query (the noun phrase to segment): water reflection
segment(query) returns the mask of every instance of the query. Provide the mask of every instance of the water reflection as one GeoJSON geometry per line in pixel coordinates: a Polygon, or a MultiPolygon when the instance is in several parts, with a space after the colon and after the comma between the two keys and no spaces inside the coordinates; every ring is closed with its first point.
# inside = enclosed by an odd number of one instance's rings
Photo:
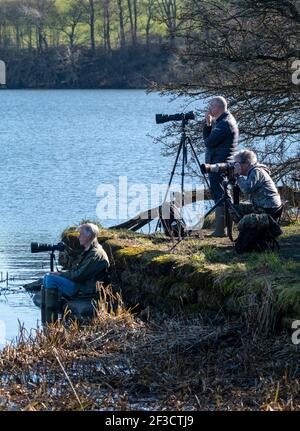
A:
{"type": "MultiPolygon", "coordinates": [[[[1,159],[0,182],[1,186],[0,227],[0,277],[8,272],[9,282],[0,282],[0,320],[6,326],[6,337],[9,341],[17,335],[19,320],[29,329],[35,326],[40,317],[39,310],[33,305],[30,295],[22,291],[22,285],[42,277],[49,269],[50,258],[47,254],[31,256],[30,245],[32,241],[56,243],[62,231],[68,226],[87,218],[97,220],[96,211],[99,200],[96,191],[100,184],[118,184],[119,176],[127,175],[129,185],[138,183],[149,184],[153,182],[168,183],[174,160],[161,157],[159,146],[153,144],[152,136],[159,136],[163,129],[155,124],[155,114],[160,113],[170,114],[184,110],[185,101],[177,99],[170,104],[169,99],[155,94],[146,95],[145,91],[9,91],[1,92],[1,127],[1,159]]],[[[107,220],[102,223],[107,227],[124,220],[107,220]]],[[[188,106],[189,111],[196,106],[188,106]]]]}
{"type": "Polygon", "coordinates": [[[12,341],[16,336],[19,330],[20,325],[23,325],[29,332],[31,328],[36,328],[40,318],[40,310],[33,304],[31,295],[24,291],[23,285],[31,282],[44,275],[49,269],[49,258],[47,254],[39,255],[35,259],[31,256],[28,244],[13,244],[5,242],[2,237],[2,245],[5,244],[0,253],[0,267],[2,274],[2,281],[0,277],[0,349],[8,341],[12,341]]]}

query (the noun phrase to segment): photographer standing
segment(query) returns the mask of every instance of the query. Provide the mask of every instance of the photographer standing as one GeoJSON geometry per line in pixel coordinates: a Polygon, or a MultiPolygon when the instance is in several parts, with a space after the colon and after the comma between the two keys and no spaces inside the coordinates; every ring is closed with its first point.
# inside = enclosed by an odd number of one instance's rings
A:
{"type": "MultiPolygon", "coordinates": [[[[228,110],[227,102],[225,98],[219,96],[212,99],[209,103],[209,107],[206,116],[206,123],[204,127],[203,134],[206,150],[205,162],[209,164],[222,163],[230,162],[237,148],[239,136],[239,131],[237,123],[234,117],[228,110]],[[213,119],[215,119],[215,123],[213,126],[213,119]]],[[[216,204],[222,197],[223,195],[222,183],[223,179],[221,173],[210,173],[209,177],[212,197],[216,204]]],[[[225,223],[224,206],[218,206],[216,210],[216,229],[212,236],[219,237],[225,236],[225,223]]]]}

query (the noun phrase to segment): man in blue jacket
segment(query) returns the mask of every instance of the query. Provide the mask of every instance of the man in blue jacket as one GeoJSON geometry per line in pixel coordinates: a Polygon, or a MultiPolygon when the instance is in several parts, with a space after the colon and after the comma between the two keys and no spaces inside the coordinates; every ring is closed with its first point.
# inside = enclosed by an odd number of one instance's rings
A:
{"type": "MultiPolygon", "coordinates": [[[[206,150],[206,155],[205,162],[208,164],[225,163],[231,161],[237,149],[239,135],[239,131],[237,123],[234,117],[228,110],[227,102],[225,98],[219,96],[212,99],[209,103],[209,108],[206,117],[206,123],[204,127],[203,134],[206,150]],[[215,123],[213,125],[213,119],[215,119],[215,123]]],[[[216,204],[223,196],[222,183],[223,178],[220,173],[210,173],[209,177],[212,197],[216,204]]],[[[216,210],[216,229],[212,236],[221,237],[225,236],[225,222],[224,207],[219,205],[216,210]]]]}

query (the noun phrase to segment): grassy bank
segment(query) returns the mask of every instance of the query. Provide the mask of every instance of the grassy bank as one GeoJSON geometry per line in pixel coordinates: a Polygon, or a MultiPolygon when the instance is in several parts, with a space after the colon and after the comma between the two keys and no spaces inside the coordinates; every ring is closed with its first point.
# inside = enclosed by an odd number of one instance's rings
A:
{"type": "MultiPolygon", "coordinates": [[[[204,240],[194,239],[185,240],[174,248],[174,243],[164,236],[150,236],[121,231],[102,230],[99,239],[110,256],[115,284],[120,285],[124,301],[132,306],[139,304],[139,309],[144,309],[144,313],[155,315],[162,314],[188,316],[197,316],[198,313],[210,311],[213,313],[220,312],[239,315],[248,326],[253,326],[262,333],[267,333],[286,326],[291,327],[291,322],[300,318],[300,261],[299,250],[300,224],[283,227],[284,233],[280,241],[281,247],[280,253],[256,253],[237,255],[229,239],[216,240],[205,236],[204,240]]],[[[77,234],[72,231],[66,231],[63,239],[74,244],[77,234]]]]}

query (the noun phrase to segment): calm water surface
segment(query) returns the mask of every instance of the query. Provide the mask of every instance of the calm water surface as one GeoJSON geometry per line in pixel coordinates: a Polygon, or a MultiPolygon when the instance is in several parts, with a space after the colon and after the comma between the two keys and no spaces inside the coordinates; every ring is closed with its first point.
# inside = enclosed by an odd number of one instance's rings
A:
{"type": "MultiPolygon", "coordinates": [[[[12,340],[17,334],[19,325],[23,324],[28,331],[36,326],[40,319],[40,311],[33,305],[31,297],[23,291],[22,285],[43,276],[49,270],[49,258],[47,254],[30,255],[30,241],[57,242],[62,231],[68,226],[79,223],[84,218],[97,220],[96,209],[100,199],[96,192],[99,186],[105,184],[118,185],[120,176],[127,176],[129,185],[137,183],[164,183],[168,181],[173,163],[172,159],[162,157],[160,145],[154,145],[152,136],[160,136],[163,127],[155,125],[155,114],[160,113],[172,114],[184,110],[185,100],[170,102],[168,98],[138,90],[121,91],[117,90],[99,91],[25,91],[0,91],[0,119],[1,158],[0,181],[1,185],[0,226],[0,282],[0,348],[8,340],[12,340]]],[[[117,220],[99,220],[107,227],[121,221],[117,214],[117,220]]],[[[195,108],[189,105],[188,110],[195,108]]]]}

